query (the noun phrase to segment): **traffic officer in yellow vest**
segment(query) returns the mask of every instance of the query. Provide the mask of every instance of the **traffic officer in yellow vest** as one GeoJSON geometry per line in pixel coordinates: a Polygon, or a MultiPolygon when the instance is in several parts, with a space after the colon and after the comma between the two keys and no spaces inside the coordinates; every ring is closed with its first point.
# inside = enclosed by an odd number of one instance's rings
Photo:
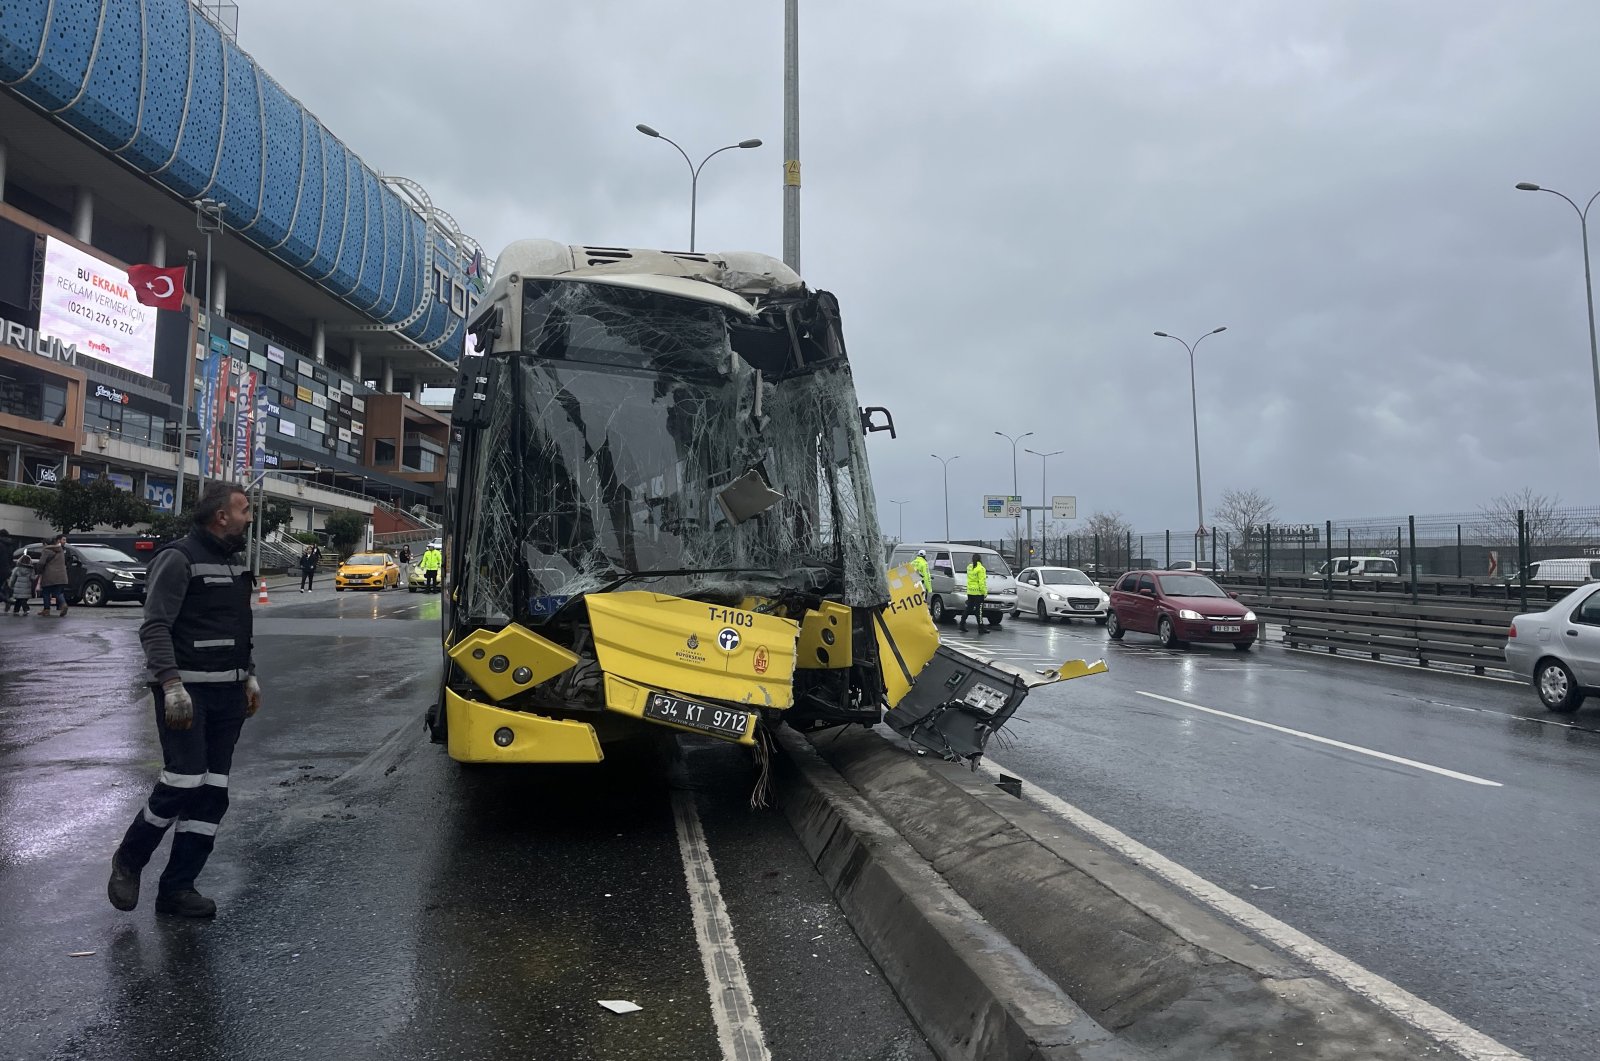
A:
{"type": "Polygon", "coordinates": [[[261,702],[252,655],[251,571],[236,561],[251,523],[251,506],[245,489],[236,483],[213,483],[196,504],[190,536],[158,549],[149,567],[141,640],[147,666],[164,766],[148,800],[130,826],[113,856],[107,896],[118,910],[133,910],[138,903],[141,873],[170,827],[174,833],[169,859],[160,879],[155,905],[157,912],[193,918],[213,918],[217,904],[195,891],[195,881],[207,861],[228,803],[228,784],[234,747],[246,719],[254,715],[261,702]]]}
{"type": "Polygon", "coordinates": [[[424,551],[419,565],[425,579],[427,590],[431,591],[436,590],[442,566],[442,557],[439,550],[430,545],[424,551]]]}
{"type": "Polygon", "coordinates": [[[932,594],[931,576],[925,550],[919,550],[910,565],[921,581],[924,588],[925,596],[931,602],[932,594]]]}
{"type": "Polygon", "coordinates": [[[983,607],[987,592],[987,574],[978,556],[975,552],[966,570],[966,578],[967,600],[966,607],[960,618],[960,629],[965,631],[967,617],[975,614],[979,634],[985,634],[983,607]]]}

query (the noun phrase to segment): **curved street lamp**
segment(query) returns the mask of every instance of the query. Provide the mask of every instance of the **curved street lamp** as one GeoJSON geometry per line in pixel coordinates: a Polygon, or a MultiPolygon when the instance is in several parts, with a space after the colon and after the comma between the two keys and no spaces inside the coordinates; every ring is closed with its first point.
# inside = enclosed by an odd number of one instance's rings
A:
{"type": "Polygon", "coordinates": [[[691,171],[691,226],[689,250],[695,252],[697,196],[698,177],[705,164],[714,156],[728,150],[756,148],[762,146],[762,141],[757,138],[748,139],[716,149],[706,156],[697,167],[682,147],[650,126],[641,123],[636,125],[637,130],[648,137],[660,139],[672,145],[683,156],[691,171]]]}
{"type": "Polygon", "coordinates": [[[1587,302],[1589,333],[1591,349],[1591,364],[1593,371],[1597,421],[1597,430],[1600,430],[1600,351],[1597,347],[1593,291],[1587,230],[1587,214],[1589,209],[1600,196],[1600,191],[1591,197],[1585,207],[1579,208],[1574,200],[1562,193],[1530,182],[1520,182],[1515,185],[1516,190],[1551,193],[1558,196],[1568,202],[1579,215],[1581,228],[1585,275],[1585,290],[1587,302]]]}
{"type": "Polygon", "coordinates": [[[950,542],[948,479],[948,464],[955,459],[959,459],[959,455],[944,458],[936,454],[931,454],[932,458],[942,462],[944,473],[943,477],[944,489],[944,509],[945,541],[950,542]]]}
{"type": "Polygon", "coordinates": [[[1065,451],[1040,452],[1025,448],[1024,452],[1041,457],[1041,532],[1039,564],[1048,564],[1047,541],[1048,520],[1051,512],[1051,505],[1047,489],[1047,466],[1048,458],[1061,454],[1065,451]]]}
{"type": "MultiPolygon", "coordinates": [[[[1021,440],[1032,436],[1035,432],[1029,431],[1015,437],[997,430],[993,433],[1011,442],[1013,458],[1013,496],[1019,496],[1019,489],[1017,473],[1017,445],[1021,440]]],[[[1022,549],[1020,538],[1020,517],[1014,517],[1014,539],[1016,539],[1016,560],[1019,568],[1023,566],[1022,549]]]]}
{"type": "Polygon", "coordinates": [[[1155,336],[1168,338],[1181,343],[1188,353],[1191,373],[1191,398],[1195,461],[1197,509],[1197,522],[1196,539],[1203,537],[1206,532],[1201,481],[1200,452],[1198,438],[1197,398],[1196,394],[1194,353],[1200,342],[1210,335],[1218,334],[1227,330],[1226,326],[1219,326],[1190,343],[1162,331],[1153,332],[1155,336]]]}

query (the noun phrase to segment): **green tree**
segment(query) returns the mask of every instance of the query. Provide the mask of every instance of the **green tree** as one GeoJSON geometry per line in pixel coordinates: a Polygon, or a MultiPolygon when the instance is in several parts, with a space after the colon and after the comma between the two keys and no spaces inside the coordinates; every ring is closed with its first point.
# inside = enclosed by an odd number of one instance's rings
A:
{"type": "Polygon", "coordinates": [[[275,498],[267,498],[262,506],[261,523],[261,532],[263,539],[290,522],[292,513],[288,502],[275,498]]]}
{"type": "Polygon", "coordinates": [[[118,528],[148,521],[152,517],[149,503],[103,479],[88,483],[67,479],[37,505],[35,515],[63,533],[92,530],[100,524],[118,528]]]}
{"type": "Polygon", "coordinates": [[[368,518],[358,513],[347,511],[339,511],[331,514],[326,518],[324,527],[340,555],[348,555],[363,538],[368,518]]]}

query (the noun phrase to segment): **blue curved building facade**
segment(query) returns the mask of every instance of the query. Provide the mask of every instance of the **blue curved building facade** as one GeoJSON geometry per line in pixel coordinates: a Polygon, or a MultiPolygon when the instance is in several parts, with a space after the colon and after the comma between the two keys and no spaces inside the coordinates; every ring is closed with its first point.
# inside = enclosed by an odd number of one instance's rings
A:
{"type": "Polygon", "coordinates": [[[466,244],[426,215],[421,196],[402,195],[368,166],[187,0],[10,0],[0,5],[0,83],[186,202],[206,198],[222,202],[230,229],[357,311],[448,361],[462,349],[467,275],[466,244]]]}

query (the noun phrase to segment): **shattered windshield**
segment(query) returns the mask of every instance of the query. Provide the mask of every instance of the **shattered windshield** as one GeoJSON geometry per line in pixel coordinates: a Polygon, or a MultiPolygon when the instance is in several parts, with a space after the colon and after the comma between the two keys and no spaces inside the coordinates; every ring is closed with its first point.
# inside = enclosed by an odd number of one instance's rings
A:
{"type": "Polygon", "coordinates": [[[762,416],[756,416],[757,373],[731,349],[723,307],[662,294],[600,284],[549,281],[528,284],[522,324],[522,356],[490,358],[489,423],[467,469],[475,488],[467,530],[474,569],[467,577],[468,612],[475,620],[546,614],[570,596],[616,585],[672,593],[743,594],[788,585],[838,584],[850,604],[887,599],[879,548],[853,389],[844,367],[762,384],[762,416]],[[762,507],[752,514],[729,502],[735,480],[748,484],[753,472],[762,507]]]}

